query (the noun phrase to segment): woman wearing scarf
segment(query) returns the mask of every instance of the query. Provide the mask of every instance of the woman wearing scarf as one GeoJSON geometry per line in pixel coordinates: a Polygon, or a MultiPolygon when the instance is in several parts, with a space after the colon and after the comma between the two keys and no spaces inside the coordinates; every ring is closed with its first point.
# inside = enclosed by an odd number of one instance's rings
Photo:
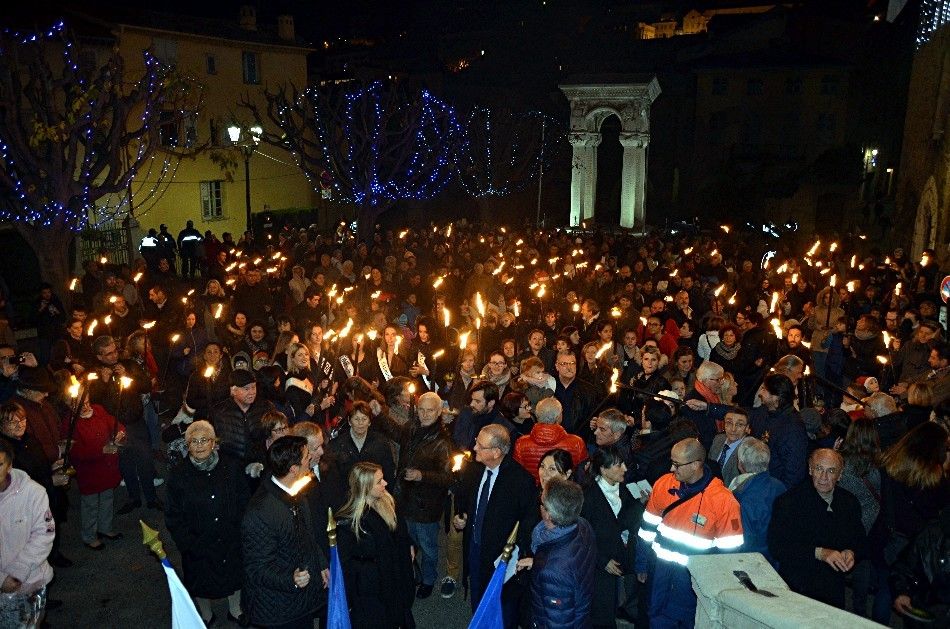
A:
{"type": "Polygon", "coordinates": [[[541,507],[542,520],[534,528],[531,539],[532,558],[518,560],[518,569],[531,569],[531,589],[530,594],[533,626],[577,629],[588,627],[595,580],[597,554],[594,531],[589,523],[580,516],[584,499],[582,489],[573,482],[556,478],[547,483],[542,494],[541,507]]]}
{"type": "Polygon", "coordinates": [[[488,360],[482,370],[481,379],[490,381],[498,387],[500,400],[510,389],[511,372],[508,366],[507,360],[503,353],[499,351],[494,351],[489,356],[488,360]]]}
{"type": "Polygon", "coordinates": [[[214,621],[210,600],[228,597],[228,619],[246,626],[240,604],[242,576],[241,522],[245,506],[249,498],[248,489],[241,467],[228,457],[219,454],[214,428],[207,421],[194,421],[184,433],[189,456],[172,470],[169,476],[165,516],[167,526],[182,556],[183,581],[187,590],[195,599],[196,605],[204,621],[209,625],[214,621]]]}
{"type": "Polygon", "coordinates": [[[734,325],[729,324],[722,327],[719,331],[720,341],[711,349],[708,360],[714,362],[733,375],[737,381],[742,381],[749,371],[749,366],[742,351],[742,346],[739,341],[740,333],[734,325]]]}

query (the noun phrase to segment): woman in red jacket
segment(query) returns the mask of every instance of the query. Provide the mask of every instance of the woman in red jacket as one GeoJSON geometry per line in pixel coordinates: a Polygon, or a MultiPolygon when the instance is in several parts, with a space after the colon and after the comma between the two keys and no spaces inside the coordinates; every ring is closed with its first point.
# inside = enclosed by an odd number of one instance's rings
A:
{"type": "MultiPolygon", "coordinates": [[[[113,514],[114,490],[119,484],[121,479],[118,462],[118,445],[125,439],[124,427],[100,405],[92,405],[85,399],[76,422],[70,454],[70,460],[76,471],[77,484],[80,492],[81,528],[81,537],[87,547],[94,550],[100,550],[105,547],[100,538],[114,540],[123,536],[113,531],[113,514]]],[[[68,434],[68,426],[64,426],[63,434],[68,434]]]]}

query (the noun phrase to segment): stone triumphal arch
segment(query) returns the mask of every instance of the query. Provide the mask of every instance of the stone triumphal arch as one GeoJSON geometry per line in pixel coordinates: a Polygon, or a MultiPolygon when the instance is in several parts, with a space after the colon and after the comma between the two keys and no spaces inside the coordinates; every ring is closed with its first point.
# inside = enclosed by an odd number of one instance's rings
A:
{"type": "Polygon", "coordinates": [[[601,142],[601,126],[608,117],[617,116],[621,123],[620,140],[623,150],[621,179],[620,222],[621,227],[642,229],[645,222],[645,208],[647,152],[650,136],[650,107],[661,91],[657,80],[654,76],[649,82],[629,82],[613,84],[579,83],[558,86],[570,102],[571,126],[568,138],[573,148],[571,195],[570,226],[577,226],[583,221],[592,219],[594,215],[597,179],[597,148],[601,142]]]}

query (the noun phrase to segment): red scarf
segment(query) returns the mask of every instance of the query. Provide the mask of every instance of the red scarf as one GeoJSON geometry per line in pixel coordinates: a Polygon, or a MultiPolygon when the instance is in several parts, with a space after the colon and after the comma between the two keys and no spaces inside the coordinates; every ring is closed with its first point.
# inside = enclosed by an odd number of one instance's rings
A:
{"type": "Polygon", "coordinates": [[[694,383],[694,387],[697,392],[701,394],[705,401],[710,404],[720,404],[721,402],[719,394],[714,392],[701,381],[698,378],[694,383]]]}

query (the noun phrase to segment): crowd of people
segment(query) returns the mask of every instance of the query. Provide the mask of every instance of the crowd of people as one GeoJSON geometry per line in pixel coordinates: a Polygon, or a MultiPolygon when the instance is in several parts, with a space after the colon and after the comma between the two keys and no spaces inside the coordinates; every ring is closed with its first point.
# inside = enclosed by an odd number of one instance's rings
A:
{"type": "Polygon", "coordinates": [[[244,626],[307,627],[326,617],[330,542],[338,544],[353,627],[412,627],[415,599],[464,596],[477,608],[499,556],[517,524],[517,569],[502,589],[503,624],[510,627],[615,627],[618,619],[653,628],[692,626],[697,602],[690,583],[689,558],[702,553],[762,552],[793,591],[844,610],[849,587],[851,612],[888,624],[893,610],[917,621],[947,622],[950,582],[947,566],[950,362],[937,261],[929,250],[916,262],[849,233],[842,244],[783,237],[774,251],[728,225],[711,232],[634,235],[476,225],[463,222],[377,233],[362,241],[344,225],[332,232],[290,227],[236,241],[186,227],[175,242],[165,227],[143,240],[142,257],[129,266],[94,258],[68,287],[43,285],[32,312],[36,336],[30,351],[0,343],[0,582],[3,592],[46,592],[54,571],[72,564],[56,547],[73,480],[80,497],[80,536],[87,549],[100,552],[116,537],[115,520],[145,509],[161,514],[182,559],[183,581],[207,624],[215,622],[212,600],[227,599],[228,617],[244,626]]]}

